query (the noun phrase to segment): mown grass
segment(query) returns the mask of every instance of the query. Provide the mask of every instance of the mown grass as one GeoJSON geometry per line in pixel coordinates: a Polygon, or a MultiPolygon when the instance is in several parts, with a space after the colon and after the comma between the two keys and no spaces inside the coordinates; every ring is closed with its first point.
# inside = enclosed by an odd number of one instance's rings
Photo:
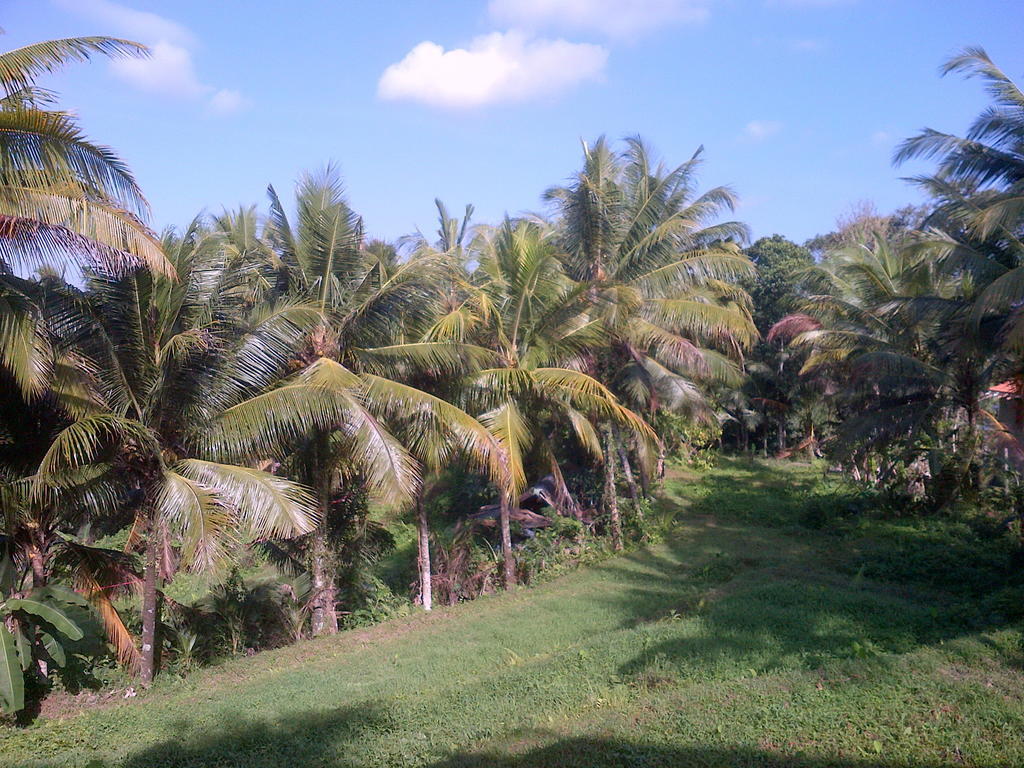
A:
{"type": "Polygon", "coordinates": [[[964,611],[997,564],[981,552],[958,590],[954,579],[929,579],[930,560],[893,571],[893,552],[908,551],[915,537],[942,542],[938,529],[872,519],[807,528],[808,511],[822,494],[844,505],[844,491],[823,486],[817,469],[732,459],[700,477],[677,477],[666,486],[662,509],[678,509],[678,525],[666,542],[591,566],[543,585],[243,659],[159,685],[135,699],[0,733],[0,764],[7,766],[247,766],[503,766],[778,766],[808,768],[871,766],[1024,766],[1024,689],[1021,632],[995,611],[964,611]]]}

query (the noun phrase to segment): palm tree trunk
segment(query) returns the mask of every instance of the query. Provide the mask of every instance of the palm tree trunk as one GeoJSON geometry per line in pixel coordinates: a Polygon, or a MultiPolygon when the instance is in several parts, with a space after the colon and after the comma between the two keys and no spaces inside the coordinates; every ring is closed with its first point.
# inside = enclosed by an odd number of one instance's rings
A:
{"type": "Polygon", "coordinates": [[[616,448],[621,462],[623,473],[629,489],[631,500],[634,506],[634,511],[639,519],[643,520],[643,512],[640,500],[639,490],[636,483],[629,458],[628,451],[617,429],[616,432],[616,448]]]}
{"type": "Polygon", "coordinates": [[[650,479],[648,470],[644,463],[641,461],[638,465],[639,482],[642,495],[645,499],[649,499],[651,495],[650,488],[650,479]]]}
{"type": "Polygon", "coordinates": [[[327,434],[321,434],[316,439],[313,456],[316,478],[317,499],[321,520],[311,535],[311,579],[312,583],[311,616],[311,632],[314,637],[338,632],[335,577],[328,538],[328,521],[331,510],[331,472],[327,434]]]}
{"type": "Polygon", "coordinates": [[[613,549],[617,551],[623,550],[621,523],[615,486],[615,454],[614,439],[610,425],[602,425],[605,445],[604,454],[604,475],[603,506],[609,517],[613,549]]]}
{"type": "Polygon", "coordinates": [[[500,505],[500,525],[501,543],[503,558],[503,582],[506,590],[512,589],[515,585],[515,563],[511,545],[510,524],[511,501],[512,491],[502,490],[500,505]]]}
{"type": "Polygon", "coordinates": [[[657,442],[658,448],[657,456],[656,473],[658,480],[664,480],[666,469],[666,454],[664,442],[659,439],[657,442]]]}
{"type": "MultiPolygon", "coordinates": [[[[639,457],[638,468],[640,487],[643,497],[646,499],[650,498],[651,479],[649,473],[649,467],[644,456],[635,450],[635,453],[639,457]]],[[[633,444],[634,450],[638,446],[634,438],[633,444]]]]}
{"type": "Polygon", "coordinates": [[[337,614],[335,610],[336,600],[336,590],[331,565],[331,560],[327,538],[326,524],[322,521],[312,533],[311,574],[313,593],[311,617],[311,630],[314,637],[338,632],[337,614]]]}
{"type": "Polygon", "coordinates": [[[431,564],[429,544],[429,529],[427,517],[421,498],[417,497],[416,501],[418,532],[418,561],[420,581],[420,596],[422,605],[425,611],[432,611],[432,585],[431,564]]]}
{"type": "Polygon", "coordinates": [[[29,554],[29,559],[33,577],[33,588],[40,588],[46,586],[47,580],[47,570],[44,553],[46,549],[45,543],[39,541],[37,537],[33,536],[33,540],[30,545],[29,554]]]}
{"type": "Polygon", "coordinates": [[[159,617],[158,561],[160,544],[159,535],[155,521],[151,518],[147,533],[143,579],[142,610],[142,639],[140,677],[142,685],[149,685],[154,679],[156,672],[156,652],[159,617]]]}
{"type": "Polygon", "coordinates": [[[566,483],[560,467],[554,457],[550,455],[550,461],[551,473],[555,483],[555,492],[556,510],[559,514],[572,517],[578,520],[582,520],[582,510],[570,492],[566,483]]]}

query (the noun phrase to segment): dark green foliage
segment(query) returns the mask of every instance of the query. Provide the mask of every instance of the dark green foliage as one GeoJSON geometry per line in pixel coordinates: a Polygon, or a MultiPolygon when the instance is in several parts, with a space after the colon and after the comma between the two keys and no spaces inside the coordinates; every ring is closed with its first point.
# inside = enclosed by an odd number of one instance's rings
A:
{"type": "Polygon", "coordinates": [[[780,235],[776,234],[769,237],[762,237],[745,249],[745,253],[757,268],[755,276],[744,278],[741,283],[750,296],[754,307],[753,318],[760,333],[765,336],[773,325],[794,309],[793,303],[799,292],[800,272],[814,263],[811,252],[780,235]]]}
{"type": "MultiPolygon", "coordinates": [[[[45,674],[49,667],[62,668],[67,667],[69,657],[77,651],[87,650],[87,645],[75,647],[74,643],[85,638],[85,628],[95,628],[94,622],[90,622],[85,600],[70,589],[56,584],[25,589],[13,562],[5,555],[0,555],[0,711],[7,714],[18,713],[26,707],[26,692],[29,703],[50,684],[45,674]],[[33,677],[39,675],[38,684],[33,686],[33,677]]],[[[71,687],[76,686],[76,668],[67,677],[71,687]]]]}

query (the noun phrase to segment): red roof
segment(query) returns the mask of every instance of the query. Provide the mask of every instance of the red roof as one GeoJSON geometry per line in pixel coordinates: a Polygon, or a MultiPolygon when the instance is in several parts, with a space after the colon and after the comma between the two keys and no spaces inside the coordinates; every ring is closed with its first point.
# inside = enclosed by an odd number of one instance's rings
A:
{"type": "Polygon", "coordinates": [[[988,392],[998,395],[1019,397],[1024,396],[1024,383],[1019,379],[1012,379],[993,386],[988,389],[988,392]]]}

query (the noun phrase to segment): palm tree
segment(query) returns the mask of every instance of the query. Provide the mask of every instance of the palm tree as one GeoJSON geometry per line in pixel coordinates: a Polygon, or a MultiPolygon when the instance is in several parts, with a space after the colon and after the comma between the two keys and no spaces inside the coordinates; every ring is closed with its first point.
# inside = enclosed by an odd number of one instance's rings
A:
{"type": "Polygon", "coordinates": [[[143,224],[149,208],[131,172],[112,150],[86,139],[72,114],[54,109],[55,95],[36,86],[36,79],[69,63],[101,55],[115,58],[148,55],[147,49],[134,42],[106,37],[84,37],[43,42],[0,53],[0,362],[10,369],[23,392],[39,393],[48,372],[45,335],[37,332],[35,310],[12,276],[52,264],[61,267],[97,266],[115,272],[142,265],[159,272],[170,272],[156,239],[143,224]]]}
{"type": "Polygon", "coordinates": [[[590,317],[591,304],[587,285],[572,281],[562,269],[554,231],[534,222],[506,220],[497,230],[485,232],[479,246],[479,267],[474,274],[475,303],[482,315],[476,335],[481,344],[497,351],[498,365],[483,370],[471,377],[467,398],[502,447],[509,463],[511,486],[501,489],[501,533],[506,587],[514,583],[514,563],[511,551],[509,513],[511,505],[525,485],[527,460],[532,450],[535,466],[542,466],[555,477],[561,497],[569,499],[549,436],[552,421],[569,425],[582,446],[594,455],[601,454],[595,423],[620,424],[645,439],[654,439],[654,433],[642,419],[620,403],[604,385],[580,369],[592,349],[605,343],[601,323],[590,317]]]}
{"type": "Polygon", "coordinates": [[[994,103],[979,114],[963,137],[928,129],[902,143],[894,156],[897,164],[913,158],[936,158],[939,166],[934,174],[912,179],[938,202],[926,225],[944,232],[936,238],[939,251],[984,288],[977,294],[973,317],[976,326],[984,321],[1003,323],[1002,338],[1016,352],[1023,350],[1024,326],[1016,309],[1024,295],[1024,92],[979,48],[968,48],[944,63],[942,74],[961,73],[984,80],[994,103]]]}
{"type": "MultiPolygon", "coordinates": [[[[317,510],[310,494],[295,483],[248,466],[247,460],[266,457],[267,443],[290,433],[261,424],[259,435],[245,419],[244,404],[285,377],[299,343],[320,316],[314,308],[288,303],[252,304],[244,289],[246,274],[197,219],[182,235],[166,233],[162,247],[179,280],[139,269],[120,276],[90,273],[83,291],[66,285],[46,305],[48,325],[57,340],[80,354],[78,373],[87,383],[91,399],[72,422],[57,434],[38,467],[40,481],[56,483],[66,474],[82,471],[104,460],[115,461],[136,502],[129,548],[144,548],[141,680],[149,683],[155,672],[160,582],[173,572],[171,545],[176,545],[181,562],[193,568],[215,567],[227,556],[231,542],[241,537],[285,537],[308,532],[317,521],[317,510]]],[[[294,411],[304,417],[316,406],[329,419],[319,385],[311,384],[290,389],[294,411]]]]}
{"type": "Polygon", "coordinates": [[[285,295],[312,304],[321,315],[303,354],[331,383],[344,406],[344,419],[337,423],[312,422],[293,445],[285,469],[314,488],[321,521],[310,537],[309,556],[313,588],[312,628],[315,635],[337,631],[336,596],[327,526],[333,499],[347,486],[364,486],[388,503],[400,504],[417,498],[421,482],[416,457],[429,466],[441,466],[450,451],[462,450],[497,478],[502,472],[496,447],[484,428],[460,409],[407,383],[425,372],[462,371],[489,353],[471,346],[450,341],[421,341],[414,329],[424,329],[437,314],[442,262],[427,256],[399,263],[365,247],[362,220],[348,207],[338,172],[330,165],[322,173],[305,175],[298,184],[294,227],[274,189],[270,188],[270,217],[264,235],[286,275],[285,295]]]}
{"type": "MultiPolygon", "coordinates": [[[[471,245],[473,230],[472,223],[473,205],[466,205],[461,219],[451,216],[441,199],[434,200],[438,215],[438,228],[433,243],[421,232],[400,240],[399,246],[411,250],[412,258],[431,263],[440,262],[444,271],[436,287],[440,295],[435,311],[437,316],[429,320],[426,330],[406,328],[407,336],[411,331],[422,341],[464,342],[479,319],[472,300],[474,292],[469,289],[469,269],[473,256],[471,245]]],[[[429,523],[421,489],[415,505],[416,509],[420,601],[426,612],[432,609],[432,574],[429,523]]],[[[451,402],[457,402],[463,393],[461,387],[465,381],[442,370],[441,375],[429,376],[420,373],[416,380],[417,387],[451,402]]],[[[418,457],[434,474],[444,466],[430,461],[428,457],[418,457]]],[[[397,252],[391,263],[398,261],[397,252]]]]}
{"type": "MultiPolygon", "coordinates": [[[[746,227],[736,222],[710,223],[735,204],[732,192],[723,186],[695,195],[695,174],[700,162],[701,149],[689,161],[671,170],[653,163],[649,148],[638,138],[629,138],[624,152],[615,154],[602,136],[593,147],[584,145],[584,165],[567,186],[550,188],[545,197],[556,205],[558,226],[568,275],[586,286],[607,343],[600,354],[590,354],[586,369],[626,402],[649,411],[666,408],[709,418],[710,410],[700,385],[713,380],[739,384],[741,352],[758,336],[751,318],[748,296],[734,281],[753,270],[736,243],[746,238],[746,227]]],[[[605,505],[612,519],[617,548],[621,546],[613,470],[617,444],[611,425],[604,425],[605,505]]]]}
{"type": "Polygon", "coordinates": [[[862,470],[872,449],[887,454],[881,479],[886,481],[901,461],[909,465],[922,456],[929,444],[942,446],[956,458],[952,465],[936,468],[949,483],[942,493],[953,494],[970,478],[980,440],[981,398],[987,388],[1008,373],[1011,361],[994,346],[992,329],[972,323],[972,311],[980,289],[946,258],[935,258],[935,233],[916,242],[889,243],[879,234],[872,243],[842,249],[806,272],[807,285],[815,286],[802,304],[802,313],[783,318],[770,332],[769,339],[791,338],[793,344],[811,349],[801,374],[825,376],[843,385],[838,451],[862,470]]]}

